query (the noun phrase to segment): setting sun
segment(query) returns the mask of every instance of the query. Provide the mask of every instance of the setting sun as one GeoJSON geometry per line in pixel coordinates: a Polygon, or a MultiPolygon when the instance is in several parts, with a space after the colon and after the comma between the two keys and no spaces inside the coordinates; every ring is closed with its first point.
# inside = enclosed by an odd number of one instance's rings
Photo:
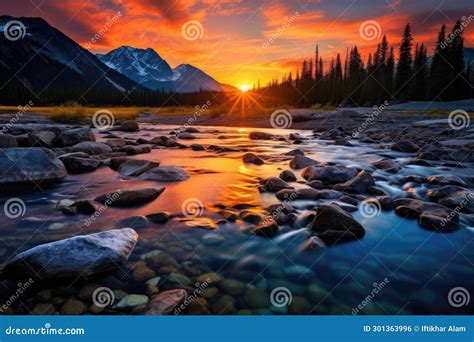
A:
{"type": "Polygon", "coordinates": [[[246,92],[250,90],[250,87],[247,85],[242,85],[241,87],[240,85],[240,89],[242,92],[246,92]]]}

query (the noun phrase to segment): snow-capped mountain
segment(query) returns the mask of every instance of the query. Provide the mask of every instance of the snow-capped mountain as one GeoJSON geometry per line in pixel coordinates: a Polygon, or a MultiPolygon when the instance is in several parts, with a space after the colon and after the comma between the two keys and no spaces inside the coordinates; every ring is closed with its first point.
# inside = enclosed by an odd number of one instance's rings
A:
{"type": "Polygon", "coordinates": [[[161,82],[170,80],[173,76],[173,71],[167,62],[163,59],[151,48],[146,49],[140,49],[127,46],[123,46],[104,54],[97,54],[96,56],[105,64],[109,67],[121,73],[131,79],[151,89],[159,89],[161,82]]]}
{"type": "Polygon", "coordinates": [[[94,102],[97,93],[108,94],[119,97],[121,93],[134,89],[139,91],[145,88],[116,71],[107,67],[96,56],[85,49],[60,31],[49,25],[45,20],[38,18],[0,16],[0,82],[5,87],[2,91],[12,91],[12,89],[25,89],[43,99],[48,98],[48,94],[64,94],[64,98],[77,100],[82,99],[94,102]],[[14,21],[22,23],[17,29],[21,38],[9,36],[8,29],[14,21]]]}
{"type": "Polygon", "coordinates": [[[221,91],[227,89],[228,86],[221,84],[213,78],[201,70],[189,64],[182,64],[173,69],[169,65],[163,58],[151,48],[145,49],[140,49],[127,46],[123,46],[104,54],[98,54],[97,57],[105,64],[109,67],[118,71],[129,78],[146,87],[153,90],[158,90],[182,92],[192,92],[202,90],[221,91]]]}

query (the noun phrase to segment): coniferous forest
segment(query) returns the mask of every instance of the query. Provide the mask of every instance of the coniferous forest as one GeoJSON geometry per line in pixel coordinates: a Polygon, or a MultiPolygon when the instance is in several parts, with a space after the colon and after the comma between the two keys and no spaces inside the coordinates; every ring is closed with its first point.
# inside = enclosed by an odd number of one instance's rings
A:
{"type": "MultiPolygon", "coordinates": [[[[416,101],[455,101],[474,97],[473,75],[470,63],[465,63],[464,54],[463,25],[459,20],[449,32],[445,24],[441,26],[434,49],[430,52],[423,42],[415,42],[410,25],[405,26],[399,45],[388,41],[385,35],[374,51],[364,59],[357,45],[346,49],[345,55],[338,54],[329,60],[320,54],[318,44],[315,48],[315,56],[304,60],[300,69],[283,76],[281,80],[276,79],[264,86],[255,85],[251,91],[262,105],[272,106],[287,105],[304,107],[316,104],[325,104],[351,106],[367,106],[385,102],[416,101]]],[[[97,84],[86,86],[68,79],[66,87],[59,79],[41,91],[41,97],[36,97],[36,92],[22,82],[9,76],[10,71],[0,71],[0,78],[11,79],[8,86],[3,88],[0,94],[0,103],[16,105],[26,103],[31,100],[37,105],[55,105],[73,102],[88,105],[153,106],[199,105],[211,99],[215,105],[233,101],[234,94],[227,92],[212,92],[204,90],[192,93],[176,93],[172,91],[154,91],[138,85],[131,91],[124,94],[116,90],[112,91],[97,84]]]]}

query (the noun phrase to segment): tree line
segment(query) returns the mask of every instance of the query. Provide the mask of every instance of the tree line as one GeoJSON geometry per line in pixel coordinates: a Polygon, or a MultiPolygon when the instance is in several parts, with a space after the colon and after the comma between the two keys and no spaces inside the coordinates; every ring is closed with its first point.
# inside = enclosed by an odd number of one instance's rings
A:
{"type": "Polygon", "coordinates": [[[340,53],[325,64],[316,44],[314,58],[305,59],[300,69],[283,77],[281,81],[273,80],[264,88],[254,87],[254,91],[261,99],[274,105],[284,104],[302,106],[317,104],[325,104],[357,106],[380,104],[385,102],[412,101],[454,101],[473,97],[473,76],[470,64],[466,65],[464,61],[464,43],[463,32],[465,24],[458,20],[448,36],[444,23],[440,29],[432,56],[428,56],[427,48],[424,43],[413,44],[413,37],[409,23],[405,26],[398,51],[398,60],[395,59],[394,46],[389,44],[385,35],[374,52],[369,54],[365,63],[364,63],[357,45],[346,50],[344,61],[340,53]],[[323,70],[326,64],[328,70],[323,70]]]}

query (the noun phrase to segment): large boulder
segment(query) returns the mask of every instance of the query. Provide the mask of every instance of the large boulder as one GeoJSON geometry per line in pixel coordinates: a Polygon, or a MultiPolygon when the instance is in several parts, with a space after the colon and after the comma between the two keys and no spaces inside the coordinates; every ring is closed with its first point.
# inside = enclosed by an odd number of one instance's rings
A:
{"type": "Polygon", "coordinates": [[[337,184],[334,186],[334,190],[351,192],[358,193],[369,193],[373,191],[373,187],[375,186],[375,182],[371,174],[364,170],[357,175],[357,176],[350,180],[342,184],[337,184]]]}
{"type": "Polygon", "coordinates": [[[420,149],[419,146],[412,142],[408,140],[400,140],[402,141],[395,142],[391,147],[392,150],[402,152],[407,152],[411,153],[416,152],[420,149]]]}
{"type": "Polygon", "coordinates": [[[142,204],[150,202],[157,198],[166,188],[162,187],[157,189],[151,188],[138,189],[128,190],[119,190],[98,196],[95,200],[101,203],[106,204],[109,206],[130,206],[142,204]]]}
{"type": "Polygon", "coordinates": [[[265,132],[254,131],[249,133],[249,139],[254,140],[271,140],[273,137],[273,135],[265,132]]]}
{"type": "Polygon", "coordinates": [[[317,165],[320,163],[319,162],[315,160],[305,156],[299,155],[297,155],[293,157],[294,158],[290,161],[289,166],[293,169],[302,169],[311,166],[317,165]]]}
{"type": "Polygon", "coordinates": [[[82,173],[95,171],[102,163],[98,160],[89,158],[75,157],[67,157],[61,158],[69,173],[82,173]]]}
{"type": "Polygon", "coordinates": [[[345,182],[353,178],[357,175],[357,170],[354,168],[349,168],[342,166],[326,166],[316,167],[312,166],[304,169],[302,173],[303,178],[309,181],[318,180],[322,181],[323,183],[327,183],[332,184],[345,182]]]}
{"type": "Polygon", "coordinates": [[[32,277],[39,277],[43,279],[54,279],[62,277],[72,277],[87,276],[114,269],[125,263],[128,259],[137,242],[138,236],[134,229],[126,228],[118,230],[113,230],[87,235],[78,236],[37,246],[14,257],[4,268],[3,275],[8,278],[21,279],[32,277]]]}
{"type": "Polygon", "coordinates": [[[72,149],[73,152],[82,152],[86,153],[90,155],[94,155],[112,153],[112,148],[106,144],[105,143],[86,141],[85,142],[81,142],[73,146],[72,149]]]}
{"type": "Polygon", "coordinates": [[[184,170],[176,166],[161,166],[152,169],[144,173],[137,178],[144,180],[156,181],[165,182],[169,182],[182,181],[187,179],[191,176],[184,170]]]}
{"type": "Polygon", "coordinates": [[[90,128],[86,127],[77,128],[66,130],[61,132],[58,138],[58,143],[62,146],[72,146],[84,141],[94,141],[96,140],[95,136],[90,128]]]}
{"type": "Polygon", "coordinates": [[[3,149],[0,149],[0,168],[3,172],[0,176],[0,184],[32,183],[56,181],[67,175],[66,169],[64,165],[51,150],[42,148],[11,148],[3,149]]]}
{"type": "Polygon", "coordinates": [[[138,123],[132,120],[130,120],[122,123],[119,128],[120,131],[129,132],[135,132],[139,131],[139,127],[138,123]]]}
{"type": "Polygon", "coordinates": [[[267,192],[277,192],[283,189],[288,189],[293,188],[290,186],[284,181],[280,178],[276,177],[271,177],[261,181],[261,183],[267,192]]]}
{"type": "Polygon", "coordinates": [[[27,134],[27,140],[28,146],[36,146],[50,148],[54,146],[56,139],[56,134],[52,131],[39,131],[37,132],[32,132],[27,134]]]}
{"type": "Polygon", "coordinates": [[[146,160],[131,159],[127,159],[118,167],[118,171],[121,175],[129,177],[135,177],[140,175],[143,173],[159,166],[159,162],[150,161],[146,160]]]}
{"type": "Polygon", "coordinates": [[[333,244],[349,240],[358,239],[364,236],[365,231],[362,225],[360,224],[348,213],[335,204],[320,204],[317,209],[317,213],[311,225],[311,227],[320,238],[327,244],[333,244]]]}

